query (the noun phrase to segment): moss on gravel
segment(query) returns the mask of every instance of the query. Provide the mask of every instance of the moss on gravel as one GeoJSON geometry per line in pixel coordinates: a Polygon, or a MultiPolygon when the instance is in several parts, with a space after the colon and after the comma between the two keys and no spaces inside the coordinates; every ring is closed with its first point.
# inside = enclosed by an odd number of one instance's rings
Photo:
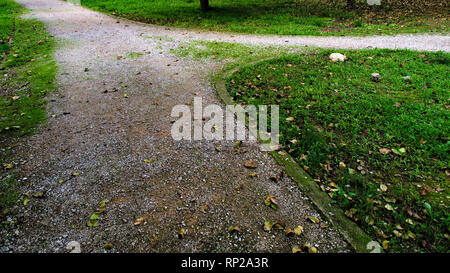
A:
{"type": "Polygon", "coordinates": [[[8,147],[2,147],[9,143],[9,138],[26,135],[32,133],[38,124],[46,120],[46,105],[45,96],[55,88],[55,82],[56,67],[53,57],[54,40],[46,31],[44,26],[41,22],[31,19],[25,19],[21,17],[26,11],[23,7],[11,0],[1,0],[0,5],[0,23],[1,27],[0,36],[1,43],[0,48],[0,67],[2,75],[0,79],[0,141],[1,153],[0,167],[2,171],[0,175],[0,209],[5,209],[14,203],[18,198],[17,183],[12,174],[14,169],[8,147]]]}

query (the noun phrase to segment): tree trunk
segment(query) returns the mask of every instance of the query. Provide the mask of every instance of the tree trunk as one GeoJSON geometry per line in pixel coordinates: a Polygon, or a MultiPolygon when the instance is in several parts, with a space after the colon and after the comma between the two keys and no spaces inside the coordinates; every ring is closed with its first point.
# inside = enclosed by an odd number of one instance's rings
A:
{"type": "Polygon", "coordinates": [[[209,0],[200,0],[200,4],[201,10],[205,11],[209,9],[209,0]]]}
{"type": "Polygon", "coordinates": [[[347,0],[347,8],[350,9],[354,9],[355,7],[355,0],[347,0]]]}

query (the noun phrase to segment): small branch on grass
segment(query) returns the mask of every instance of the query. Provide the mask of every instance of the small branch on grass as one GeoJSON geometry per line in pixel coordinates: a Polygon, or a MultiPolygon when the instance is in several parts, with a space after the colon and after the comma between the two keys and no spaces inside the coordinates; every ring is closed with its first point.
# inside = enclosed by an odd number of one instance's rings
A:
{"type": "Polygon", "coordinates": [[[30,84],[30,82],[26,82],[26,83],[20,86],[17,92],[20,92],[21,91],[30,84]]]}

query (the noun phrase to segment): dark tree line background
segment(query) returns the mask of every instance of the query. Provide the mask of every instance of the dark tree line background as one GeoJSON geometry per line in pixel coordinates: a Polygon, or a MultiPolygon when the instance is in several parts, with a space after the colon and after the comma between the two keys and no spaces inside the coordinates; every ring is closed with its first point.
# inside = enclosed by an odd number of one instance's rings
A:
{"type": "MultiPolygon", "coordinates": [[[[449,0],[381,0],[381,6],[387,6],[397,8],[413,9],[418,10],[423,9],[438,8],[442,8],[448,11],[449,7],[449,0]]],[[[355,9],[359,5],[367,5],[367,0],[346,0],[347,8],[350,9],[355,9]]],[[[210,9],[209,0],[200,0],[200,8],[205,11],[210,9]]]]}
{"type": "MultiPolygon", "coordinates": [[[[209,4],[209,0],[200,0],[200,6],[201,10],[208,10],[210,8],[209,4]]],[[[355,6],[355,0],[347,0],[347,4],[348,8],[354,8],[355,6]]]]}

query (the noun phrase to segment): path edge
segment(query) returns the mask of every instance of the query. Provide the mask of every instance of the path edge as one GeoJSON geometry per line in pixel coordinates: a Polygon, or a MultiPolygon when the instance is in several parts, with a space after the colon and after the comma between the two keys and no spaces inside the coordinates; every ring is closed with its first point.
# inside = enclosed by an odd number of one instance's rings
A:
{"type": "MultiPolygon", "coordinates": [[[[369,243],[374,241],[371,237],[366,234],[358,225],[347,217],[341,209],[331,204],[331,198],[324,192],[320,188],[310,175],[306,173],[296,161],[286,152],[282,150],[284,153],[280,153],[276,151],[269,152],[276,162],[282,166],[284,170],[296,183],[298,187],[303,193],[307,195],[312,202],[321,213],[325,217],[335,226],[340,233],[354,249],[357,253],[368,253],[371,249],[368,248],[369,243]]],[[[230,96],[226,87],[226,78],[245,66],[254,65],[261,62],[275,58],[271,57],[262,59],[242,65],[239,65],[230,70],[224,70],[219,73],[220,77],[213,81],[213,85],[220,100],[226,105],[235,105],[236,103],[232,97],[230,96]]]]}

